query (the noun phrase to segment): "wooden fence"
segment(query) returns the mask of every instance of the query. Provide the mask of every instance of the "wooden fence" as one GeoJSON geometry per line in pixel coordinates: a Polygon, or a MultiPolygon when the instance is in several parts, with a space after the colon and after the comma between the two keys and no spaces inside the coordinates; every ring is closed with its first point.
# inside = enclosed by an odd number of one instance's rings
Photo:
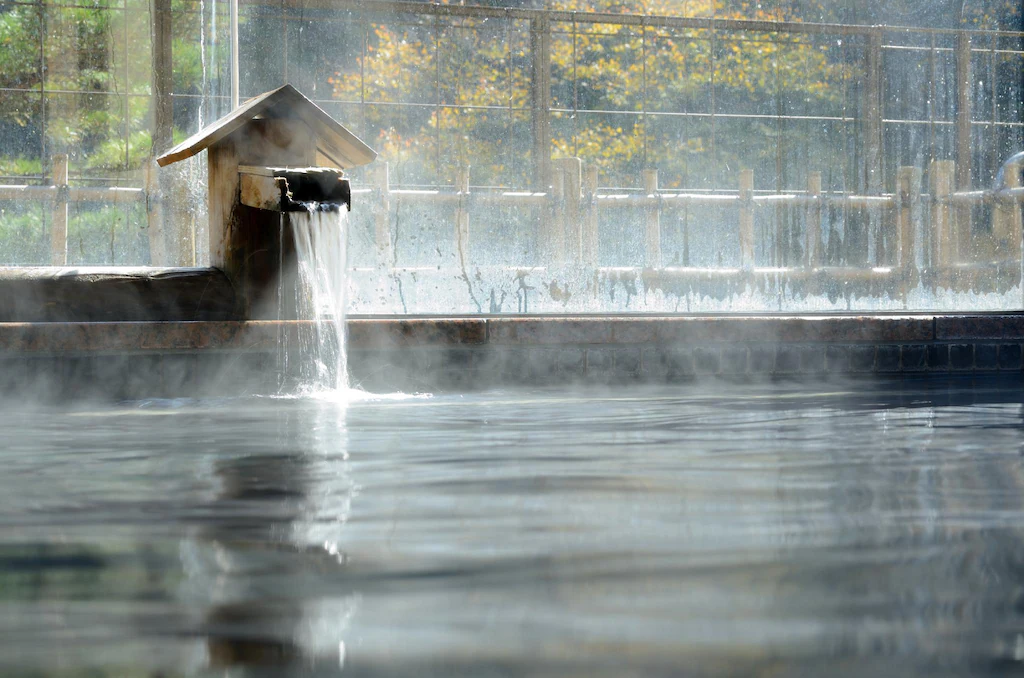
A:
{"type": "MultiPolygon", "coordinates": [[[[739,270],[751,272],[767,268],[812,271],[830,267],[824,254],[826,214],[829,209],[865,211],[877,249],[859,265],[841,267],[851,276],[867,269],[896,272],[913,282],[918,277],[906,274],[924,268],[935,270],[981,265],[1020,266],[1023,233],[1021,208],[1024,198],[1019,166],[1005,174],[1004,185],[985,190],[954,192],[956,169],[954,161],[934,160],[928,169],[928,191],[923,191],[923,168],[900,167],[895,194],[865,195],[823,192],[821,172],[809,172],[805,191],[786,193],[755,193],[753,171],[738,171],[734,191],[688,192],[661,190],[657,170],[644,170],[642,192],[600,190],[597,168],[570,158],[552,160],[552,184],[547,192],[475,190],[469,185],[469,167],[461,168],[456,185],[450,191],[392,188],[387,163],[379,163],[372,174],[372,184],[354,187],[357,210],[372,210],[378,268],[386,270],[397,266],[392,237],[392,221],[395,211],[405,204],[454,208],[452,240],[461,268],[473,267],[469,245],[475,234],[470,216],[475,206],[500,205],[538,209],[542,215],[540,245],[534,261],[521,261],[522,267],[555,266],[598,269],[599,220],[624,209],[642,212],[643,270],[664,270],[662,223],[667,211],[685,207],[718,208],[739,226],[723,230],[738,235],[739,270]],[[800,261],[757,261],[759,239],[755,229],[755,212],[775,208],[799,210],[804,220],[800,261]],[[991,209],[991,230],[973,232],[968,211],[981,204],[991,209]],[[978,240],[987,240],[988,261],[977,257],[978,240]],[[888,238],[880,233],[887,223],[893,227],[888,238]]],[[[146,171],[144,188],[68,186],[67,157],[56,158],[52,186],[0,185],[0,199],[44,201],[51,209],[51,265],[67,265],[68,211],[70,203],[87,201],[105,203],[144,202],[147,206],[150,265],[159,266],[182,262],[183,254],[169,251],[163,231],[165,222],[155,169],[146,171]]]]}

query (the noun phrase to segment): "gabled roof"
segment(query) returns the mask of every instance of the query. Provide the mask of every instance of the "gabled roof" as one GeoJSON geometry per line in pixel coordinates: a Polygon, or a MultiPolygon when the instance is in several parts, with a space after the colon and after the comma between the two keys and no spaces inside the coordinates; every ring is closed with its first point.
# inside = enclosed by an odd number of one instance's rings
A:
{"type": "Polygon", "coordinates": [[[258,116],[299,118],[313,130],[317,138],[317,150],[343,169],[366,164],[375,159],[376,153],[348,130],[292,86],[287,84],[279,88],[260,95],[244,103],[237,109],[174,147],[157,158],[158,165],[165,166],[193,156],[228,136],[258,116]]]}

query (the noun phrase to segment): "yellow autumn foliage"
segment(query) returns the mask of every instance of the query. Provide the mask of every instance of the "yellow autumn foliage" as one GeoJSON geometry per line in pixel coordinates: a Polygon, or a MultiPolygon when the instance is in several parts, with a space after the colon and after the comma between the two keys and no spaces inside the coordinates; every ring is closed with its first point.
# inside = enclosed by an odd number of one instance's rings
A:
{"type": "MultiPolygon", "coordinates": [[[[797,32],[714,31],[706,27],[672,28],[615,23],[613,15],[608,22],[550,22],[552,157],[573,155],[598,164],[606,174],[637,173],[642,166],[657,162],[670,178],[685,173],[685,165],[705,163],[712,144],[700,123],[677,114],[709,115],[729,109],[775,115],[781,105],[814,111],[827,110],[838,101],[850,68],[830,51],[834,46],[797,32]],[[676,149],[665,146],[666,135],[679,142],[676,149]]],[[[529,21],[453,17],[435,23],[374,25],[365,58],[330,80],[335,99],[364,102],[367,120],[380,130],[375,145],[408,182],[452,181],[458,164],[472,164],[474,183],[520,185],[530,180],[532,63],[529,21]]],[[[719,0],[551,0],[548,9],[611,14],[677,15],[765,21],[790,20],[788,16],[763,11],[757,3],[739,3],[730,8],[719,0]]]]}

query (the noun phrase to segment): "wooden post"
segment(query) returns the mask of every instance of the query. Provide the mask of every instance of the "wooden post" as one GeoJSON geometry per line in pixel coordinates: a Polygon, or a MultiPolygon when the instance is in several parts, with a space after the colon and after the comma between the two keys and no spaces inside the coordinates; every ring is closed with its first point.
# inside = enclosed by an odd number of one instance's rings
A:
{"type": "Polygon", "coordinates": [[[957,97],[956,104],[955,130],[956,140],[956,181],[955,185],[958,190],[966,190],[970,188],[971,180],[971,123],[972,109],[971,92],[972,88],[971,61],[971,38],[969,33],[963,32],[957,36],[955,60],[957,97]]]}
{"type": "Polygon", "coordinates": [[[377,200],[374,207],[375,241],[378,267],[385,269],[393,265],[395,258],[391,237],[390,218],[390,191],[389,166],[387,162],[381,162],[376,166],[375,177],[377,200]]]}
{"type": "Polygon", "coordinates": [[[932,258],[931,264],[933,269],[948,266],[954,263],[955,243],[953,229],[953,210],[950,203],[949,197],[953,190],[955,171],[955,162],[950,160],[935,160],[930,165],[930,191],[932,198],[931,216],[932,258]]]}
{"type": "Polygon", "coordinates": [[[533,129],[533,151],[535,167],[535,190],[546,190],[550,183],[551,157],[550,105],[551,99],[551,39],[550,28],[547,18],[533,18],[530,23],[530,41],[532,72],[531,101],[533,129]]]}
{"type": "Polygon", "coordinates": [[[684,208],[684,212],[681,219],[682,229],[682,264],[685,268],[690,266],[690,255],[689,232],[689,210],[684,208]]]}
{"type": "Polygon", "coordinates": [[[55,266],[67,266],[68,208],[68,157],[65,153],[53,156],[52,176],[54,185],[57,189],[52,208],[51,241],[51,264],[55,266]]]}
{"type": "Polygon", "coordinates": [[[917,260],[916,247],[916,235],[921,219],[921,210],[920,191],[922,175],[922,171],[915,167],[904,166],[899,168],[897,176],[897,214],[899,241],[898,263],[900,268],[907,272],[916,267],[917,260]]]}
{"type": "MultiPolygon", "coordinates": [[[[880,29],[871,31],[868,42],[866,64],[864,128],[864,185],[868,195],[877,196],[882,193],[882,108],[881,85],[882,57],[882,33],[880,29]]],[[[884,260],[884,236],[882,232],[882,220],[877,210],[867,208],[867,251],[864,256],[869,259],[873,254],[876,265],[881,265],[884,260]]]]}
{"type": "MultiPolygon", "coordinates": [[[[1015,260],[1021,258],[1022,234],[1022,212],[1020,203],[1010,199],[1001,199],[997,195],[993,211],[993,237],[997,251],[1005,254],[1004,260],[1015,260]]],[[[1013,166],[1004,176],[1004,184],[1002,188],[1011,189],[1019,188],[1021,184],[1020,166],[1013,166]]]]}
{"type": "Polygon", "coordinates": [[[149,262],[151,266],[165,266],[169,265],[163,221],[162,198],[159,186],[157,165],[151,157],[144,169],[145,189],[147,212],[147,226],[149,245],[149,262]]]}
{"type": "Polygon", "coordinates": [[[752,269],[754,265],[754,233],[753,192],[754,181],[753,170],[740,170],[739,179],[740,213],[739,220],[739,235],[741,259],[741,266],[746,269],[752,269]]]}
{"type": "Polygon", "coordinates": [[[592,165],[585,168],[582,180],[582,198],[584,206],[582,213],[582,262],[588,266],[596,268],[599,262],[599,239],[597,201],[597,194],[599,178],[599,168],[592,165]]]}
{"type": "MultiPolygon", "coordinates": [[[[568,178],[573,169],[564,161],[569,159],[552,160],[552,198],[548,217],[543,226],[541,242],[543,260],[551,266],[565,263],[566,234],[571,224],[578,220],[579,199],[578,190],[572,202],[572,211],[574,215],[570,220],[570,202],[567,197],[566,187],[570,182],[568,178]]],[[[576,161],[576,174],[579,174],[578,159],[571,159],[576,161]]]]}
{"type": "MultiPolygon", "coordinates": [[[[961,32],[957,37],[955,58],[956,62],[956,84],[957,92],[955,126],[956,144],[956,168],[954,189],[965,191],[971,189],[971,178],[972,162],[971,154],[972,80],[971,55],[971,39],[969,33],[961,32]]],[[[956,208],[952,213],[953,218],[952,227],[955,233],[954,246],[959,249],[960,262],[972,258],[971,237],[971,206],[964,205],[956,208]]]]}
{"type": "Polygon", "coordinates": [[[468,205],[470,186],[470,165],[465,165],[458,168],[456,178],[456,189],[459,196],[459,201],[455,216],[456,226],[455,235],[456,249],[460,265],[464,266],[468,263],[469,243],[469,216],[468,205]]]}
{"type": "Polygon", "coordinates": [[[151,27],[151,42],[152,46],[151,59],[153,107],[154,112],[152,149],[154,154],[158,155],[171,147],[173,139],[173,107],[171,98],[173,69],[172,58],[172,27],[171,0],[151,0],[150,10],[152,18],[151,27]]]}
{"type": "Polygon", "coordinates": [[[822,261],[821,232],[821,209],[822,175],[820,171],[810,171],[807,177],[807,194],[812,199],[807,208],[806,221],[806,231],[805,266],[812,269],[820,266],[822,261]]]}
{"type": "MultiPolygon", "coordinates": [[[[152,152],[154,157],[169,149],[173,143],[173,106],[171,95],[173,84],[171,0],[150,0],[151,28],[151,76],[153,121],[152,136],[152,152]]],[[[147,217],[151,265],[160,266],[190,264],[194,261],[193,247],[185,251],[184,244],[191,239],[173,230],[169,232],[165,224],[167,217],[163,208],[165,191],[154,161],[151,157],[145,169],[145,187],[147,199],[147,217]]],[[[172,223],[185,223],[184,210],[174,208],[172,200],[169,209],[172,223]]]]}
{"type": "MultiPolygon", "coordinates": [[[[660,204],[646,208],[645,216],[646,265],[650,268],[657,269],[662,267],[662,253],[660,217],[661,211],[660,204]]],[[[647,196],[657,198],[659,189],[658,169],[648,169],[643,172],[644,189],[647,196]]]]}

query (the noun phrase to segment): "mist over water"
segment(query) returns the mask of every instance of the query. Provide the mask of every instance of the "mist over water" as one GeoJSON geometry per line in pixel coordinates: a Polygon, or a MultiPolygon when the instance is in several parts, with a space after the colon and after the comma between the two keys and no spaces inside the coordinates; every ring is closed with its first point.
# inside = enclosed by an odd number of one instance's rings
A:
{"type": "Polygon", "coordinates": [[[258,399],[151,401],[110,408],[0,412],[6,438],[0,457],[0,673],[7,675],[173,676],[674,675],[880,675],[922,676],[1003,675],[1020,667],[1024,578],[1022,393],[1016,382],[931,380],[807,386],[771,384],[702,388],[700,394],[644,387],[591,393],[511,391],[405,400],[258,399]]]}

